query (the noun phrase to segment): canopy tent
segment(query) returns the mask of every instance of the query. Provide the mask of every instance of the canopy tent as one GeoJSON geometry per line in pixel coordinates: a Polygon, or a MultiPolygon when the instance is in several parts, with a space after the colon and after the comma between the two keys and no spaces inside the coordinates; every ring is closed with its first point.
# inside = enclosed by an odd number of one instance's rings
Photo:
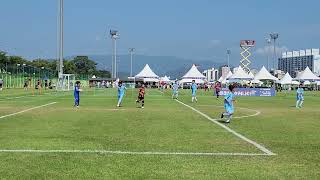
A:
{"type": "Polygon", "coordinates": [[[226,79],[233,80],[249,80],[253,79],[249,74],[245,72],[241,66],[239,66],[234,74],[232,75],[228,78],[226,79]]]}
{"type": "Polygon", "coordinates": [[[159,80],[159,76],[155,74],[149,66],[147,63],[144,68],[135,76],[135,78],[142,79],[143,79],[144,82],[158,82],[159,80]]]}
{"type": "Polygon", "coordinates": [[[307,67],[306,68],[303,72],[299,73],[298,74],[296,78],[294,79],[301,81],[301,80],[304,81],[313,81],[320,80],[320,78],[313,73],[310,69],[311,68],[307,67]]]}
{"type": "Polygon", "coordinates": [[[222,83],[222,84],[226,84],[229,83],[229,80],[226,80],[234,74],[230,71],[229,71],[226,77],[221,76],[218,81],[222,83]]]}
{"type": "Polygon", "coordinates": [[[311,82],[307,80],[308,81],[306,81],[302,84],[306,85],[310,85],[311,83],[311,82]]]}
{"type": "Polygon", "coordinates": [[[299,85],[301,83],[297,81],[295,81],[293,79],[292,84],[293,85],[299,85]]]}
{"type": "Polygon", "coordinates": [[[292,78],[288,72],[287,72],[284,77],[280,80],[280,84],[283,85],[291,85],[292,83],[293,78],[292,78]]]}
{"type": "Polygon", "coordinates": [[[257,79],[252,79],[254,80],[250,81],[252,84],[263,84],[263,82],[257,79]]]}
{"type": "Polygon", "coordinates": [[[195,80],[196,83],[200,83],[200,84],[204,83],[204,79],[207,78],[201,73],[200,72],[195,65],[192,65],[191,69],[184,75],[180,81],[180,83],[189,83],[193,81],[191,80],[195,80]]]}
{"type": "Polygon", "coordinates": [[[261,80],[271,80],[275,81],[278,80],[275,76],[271,75],[265,67],[263,66],[259,72],[258,72],[254,78],[254,79],[261,80]]]}
{"type": "Polygon", "coordinates": [[[254,76],[254,75],[250,70],[249,75],[253,80],[254,76]]]}
{"type": "Polygon", "coordinates": [[[165,82],[170,82],[170,80],[165,74],[165,76],[160,78],[160,81],[165,82]]]}

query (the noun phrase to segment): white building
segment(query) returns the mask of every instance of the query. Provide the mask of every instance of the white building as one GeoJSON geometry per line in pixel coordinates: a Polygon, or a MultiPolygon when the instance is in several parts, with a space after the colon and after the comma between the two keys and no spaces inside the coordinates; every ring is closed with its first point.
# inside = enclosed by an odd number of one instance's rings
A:
{"type": "Polygon", "coordinates": [[[217,81],[219,78],[219,73],[218,69],[212,68],[210,69],[204,70],[202,74],[206,77],[206,81],[211,82],[209,81],[213,82],[211,81],[217,81]]]}
{"type": "Polygon", "coordinates": [[[307,50],[290,51],[282,53],[282,57],[278,59],[278,68],[286,73],[287,71],[291,76],[295,77],[297,74],[297,72],[301,72],[302,71],[307,67],[308,67],[312,70],[311,71],[318,75],[320,75],[320,50],[318,49],[305,49],[307,50]]]}

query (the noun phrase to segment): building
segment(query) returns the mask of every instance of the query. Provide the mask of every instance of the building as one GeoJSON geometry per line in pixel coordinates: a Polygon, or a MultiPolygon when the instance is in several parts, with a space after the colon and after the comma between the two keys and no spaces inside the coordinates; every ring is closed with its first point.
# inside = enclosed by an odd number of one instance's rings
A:
{"type": "Polygon", "coordinates": [[[292,77],[296,77],[297,73],[302,71],[308,66],[315,74],[320,75],[320,50],[318,49],[305,49],[307,50],[291,51],[282,53],[282,57],[278,59],[278,69],[284,72],[284,73],[288,72],[292,77]]]}
{"type": "Polygon", "coordinates": [[[226,78],[230,70],[230,66],[229,68],[226,64],[225,66],[221,66],[219,69],[219,75],[218,79],[221,77],[225,78],[225,76],[226,78]]]}
{"type": "Polygon", "coordinates": [[[209,82],[212,81],[210,82],[217,81],[219,78],[219,71],[217,69],[213,68],[206,70],[204,70],[202,74],[205,76],[207,81],[209,82]]]}

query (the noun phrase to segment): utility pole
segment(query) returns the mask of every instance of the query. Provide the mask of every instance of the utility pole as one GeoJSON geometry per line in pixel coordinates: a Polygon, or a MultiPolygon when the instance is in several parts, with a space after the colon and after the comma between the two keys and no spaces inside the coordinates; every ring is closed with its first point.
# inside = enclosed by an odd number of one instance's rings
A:
{"type": "Polygon", "coordinates": [[[131,54],[130,68],[130,77],[134,76],[133,75],[132,68],[133,70],[133,54],[135,50],[135,48],[129,48],[130,56],[131,54]]]}

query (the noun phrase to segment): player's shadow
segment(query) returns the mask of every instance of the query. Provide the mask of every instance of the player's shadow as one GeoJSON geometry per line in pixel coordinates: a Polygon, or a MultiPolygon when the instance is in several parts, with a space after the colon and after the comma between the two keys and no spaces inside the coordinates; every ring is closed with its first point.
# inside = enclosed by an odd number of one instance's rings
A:
{"type": "Polygon", "coordinates": [[[217,120],[217,122],[224,124],[230,124],[228,123],[224,120],[217,120]]]}

